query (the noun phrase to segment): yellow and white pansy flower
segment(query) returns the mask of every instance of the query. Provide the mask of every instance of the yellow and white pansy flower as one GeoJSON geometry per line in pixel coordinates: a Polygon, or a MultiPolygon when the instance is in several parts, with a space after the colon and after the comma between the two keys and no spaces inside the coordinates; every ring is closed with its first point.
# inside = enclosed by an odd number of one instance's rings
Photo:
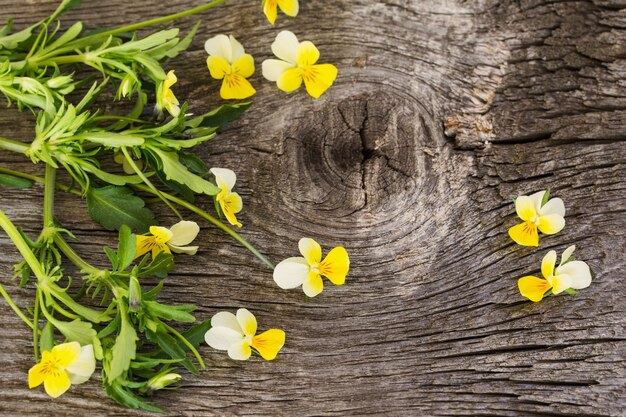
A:
{"type": "Polygon", "coordinates": [[[205,44],[205,49],[209,56],[207,59],[207,65],[211,76],[215,79],[223,79],[220,91],[220,96],[224,99],[244,99],[254,95],[256,91],[247,79],[253,74],[255,69],[253,57],[249,54],[246,54],[243,47],[232,35],[228,36],[221,34],[207,40],[205,44]]]}
{"type": "Polygon", "coordinates": [[[294,17],[298,14],[299,10],[299,5],[298,0],[263,0],[262,3],[263,7],[263,11],[271,25],[272,24],[273,26],[277,17],[277,9],[279,8],[286,15],[290,17],[294,17]]]}
{"type": "Polygon", "coordinates": [[[521,294],[532,301],[537,302],[543,299],[545,293],[550,289],[554,295],[570,289],[576,290],[585,288],[590,285],[592,278],[591,272],[588,265],[584,261],[570,260],[571,256],[575,249],[573,244],[563,252],[559,266],[555,267],[557,255],[554,250],[550,251],[544,256],[541,266],[541,272],[545,279],[534,276],[527,276],[523,277],[518,280],[518,287],[521,294]]]}
{"type": "Polygon", "coordinates": [[[241,228],[242,224],[236,219],[236,214],[240,212],[243,206],[241,197],[235,192],[231,192],[236,182],[236,175],[232,170],[223,168],[211,168],[210,171],[215,177],[217,186],[220,190],[216,197],[216,200],[219,205],[221,211],[224,215],[231,225],[235,225],[241,228]]]}
{"type": "Polygon", "coordinates": [[[205,333],[205,340],[208,345],[215,349],[227,351],[230,358],[237,360],[247,360],[251,355],[252,349],[259,353],[262,358],[266,360],[273,360],[283,346],[285,341],[285,331],[278,329],[271,329],[257,335],[257,321],[254,315],[246,309],[238,309],[236,316],[229,312],[220,312],[214,315],[211,320],[211,328],[205,333]]]}
{"type": "Polygon", "coordinates": [[[185,246],[192,242],[198,234],[200,229],[196,222],[190,221],[180,221],[169,229],[161,226],[151,226],[149,230],[151,235],[136,235],[136,253],[135,257],[140,257],[151,251],[153,259],[161,252],[171,253],[172,252],[193,255],[197,252],[199,246],[185,246]]]}
{"type": "Polygon", "coordinates": [[[321,276],[326,276],[334,285],[343,285],[349,270],[349,259],[347,251],[344,247],[334,247],[322,261],[322,250],[319,244],[314,240],[310,238],[301,238],[298,244],[299,250],[303,257],[294,257],[288,258],[280,262],[274,269],[273,278],[280,288],[287,289],[295,288],[301,285],[305,294],[310,297],[314,297],[323,291],[323,282],[321,276]]]}
{"type": "Polygon", "coordinates": [[[277,36],[271,47],[273,53],[280,59],[267,59],[262,64],[262,73],[267,80],[276,82],[279,89],[286,92],[291,92],[299,89],[303,82],[308,93],[315,98],[319,97],[332,85],[337,75],[337,68],[331,64],[316,64],[321,54],[312,42],[308,41],[299,42],[295,34],[289,31],[282,31],[277,36]]]}
{"type": "Polygon", "coordinates": [[[69,389],[72,384],[81,384],[87,381],[91,376],[95,370],[95,358],[92,344],[81,347],[78,342],[70,342],[57,345],[50,350],[42,352],[42,358],[40,362],[32,367],[28,373],[28,380],[29,388],[35,388],[43,383],[46,393],[53,398],[57,398],[69,389]]]}
{"type": "Polygon", "coordinates": [[[156,100],[157,102],[156,107],[157,113],[161,114],[163,109],[167,110],[170,115],[177,117],[180,113],[179,101],[178,100],[171,89],[172,85],[177,82],[177,78],[174,73],[174,70],[170,70],[167,74],[165,79],[157,86],[156,100]]]}
{"type": "Polygon", "coordinates": [[[563,201],[559,198],[554,198],[547,201],[543,201],[548,191],[544,190],[528,196],[521,196],[515,199],[515,206],[517,214],[523,222],[515,226],[511,227],[508,231],[509,236],[517,243],[524,246],[538,246],[539,240],[538,230],[547,235],[555,234],[562,230],[565,224],[564,216],[565,214],[565,209],[563,201]]]}

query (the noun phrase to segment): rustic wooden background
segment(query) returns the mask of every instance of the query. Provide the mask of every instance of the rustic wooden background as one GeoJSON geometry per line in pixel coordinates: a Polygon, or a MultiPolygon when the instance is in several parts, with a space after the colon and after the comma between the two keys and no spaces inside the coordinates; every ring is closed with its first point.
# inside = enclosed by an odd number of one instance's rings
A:
{"type": "MultiPolygon", "coordinates": [[[[189,52],[167,64],[180,78],[175,90],[197,113],[218,105],[218,83],[210,79],[205,66],[204,39],[219,33],[234,34],[255,58],[259,69],[251,79],[258,92],[248,113],[200,151],[211,165],[235,169],[244,203],[243,233],[275,262],[295,254],[299,237],[314,236],[326,248],[343,244],[351,254],[352,268],[345,287],[328,287],[318,298],[307,300],[301,291],[283,291],[274,284],[270,271],[231,239],[208,225],[201,230],[199,254],[179,265],[163,293],[168,302],[198,304],[198,317],[207,318],[218,311],[247,307],[257,315],[262,330],[275,326],[287,330],[287,343],[276,361],[235,362],[205,346],[201,351],[209,367],[198,379],[187,374],[181,390],[160,393],[154,403],[169,408],[171,416],[624,416],[626,407],[626,258],[626,3],[622,0],[567,1],[527,0],[426,1],[392,0],[302,0],[300,16],[292,22],[280,14],[276,28],[267,24],[258,0],[235,0],[201,16],[204,22],[189,52]],[[317,44],[325,61],[338,65],[339,77],[327,94],[315,102],[302,91],[288,96],[261,78],[260,61],[270,57],[270,43],[283,28],[317,44]],[[538,271],[541,258],[549,249],[561,250],[576,243],[578,259],[587,260],[597,275],[592,285],[575,296],[555,296],[537,304],[522,300],[516,288],[517,277],[538,271]],[[547,187],[566,202],[566,227],[559,235],[543,238],[539,249],[516,246],[505,233],[517,221],[511,199],[547,187]]],[[[106,397],[96,377],[56,400],[26,386],[27,371],[32,364],[31,335],[4,302],[0,303],[0,413],[4,416],[147,415],[119,407],[106,397]]],[[[64,19],[84,19],[90,27],[128,23],[197,5],[202,1],[88,0],[64,19]]],[[[58,195],[58,219],[80,237],[79,252],[95,263],[102,261],[101,245],[114,243],[114,236],[91,223],[81,202],[71,195],[58,195]]],[[[42,192],[39,186],[27,191],[1,190],[1,206],[16,223],[35,236],[40,228],[42,192]]],[[[2,19],[13,15],[19,28],[52,12],[56,0],[0,1],[2,19]]],[[[19,303],[30,302],[33,288],[16,289],[10,280],[12,264],[21,260],[4,234],[0,238],[0,279],[19,303]]],[[[0,135],[29,139],[34,117],[10,109],[0,112],[0,135]]],[[[42,174],[42,168],[0,151],[0,164],[42,174]]],[[[164,225],[176,220],[160,208],[164,225]]],[[[195,17],[178,23],[190,29],[195,17]]]]}

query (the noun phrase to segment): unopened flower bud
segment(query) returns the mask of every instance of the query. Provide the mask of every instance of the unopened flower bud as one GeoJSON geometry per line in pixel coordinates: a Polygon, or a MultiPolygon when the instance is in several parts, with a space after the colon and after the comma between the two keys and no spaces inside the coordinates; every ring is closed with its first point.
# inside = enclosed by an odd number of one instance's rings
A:
{"type": "Polygon", "coordinates": [[[158,375],[152,378],[148,382],[147,387],[150,392],[153,392],[174,384],[178,382],[182,378],[181,375],[174,373],[169,373],[162,375],[158,375]]]}

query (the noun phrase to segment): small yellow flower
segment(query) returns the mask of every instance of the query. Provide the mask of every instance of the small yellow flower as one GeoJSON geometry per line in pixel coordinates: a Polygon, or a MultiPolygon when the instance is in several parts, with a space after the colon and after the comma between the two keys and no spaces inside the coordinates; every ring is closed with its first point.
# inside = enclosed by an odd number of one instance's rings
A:
{"type": "Polygon", "coordinates": [[[349,270],[349,258],[345,247],[336,247],[331,250],[323,260],[321,247],[315,240],[308,238],[303,238],[298,242],[299,250],[303,257],[294,257],[288,258],[280,262],[274,269],[273,277],[278,286],[284,289],[289,289],[297,287],[301,285],[305,294],[310,297],[314,297],[323,291],[323,282],[320,275],[327,277],[334,285],[343,285],[349,270]]]}
{"type": "Polygon", "coordinates": [[[544,295],[548,290],[552,290],[552,294],[558,294],[569,289],[582,289],[589,286],[592,279],[591,272],[587,264],[583,261],[569,260],[576,247],[572,245],[563,252],[559,266],[555,268],[557,255],[554,250],[550,251],[544,256],[541,266],[541,272],[545,279],[534,276],[527,276],[523,277],[518,280],[518,287],[521,294],[532,301],[537,302],[543,299],[544,295]]]}
{"type": "Polygon", "coordinates": [[[177,117],[180,112],[179,102],[171,89],[172,85],[177,82],[177,78],[174,73],[174,70],[170,70],[167,75],[165,80],[160,83],[157,89],[157,103],[156,108],[159,115],[163,109],[167,110],[173,117],[177,117]]]}
{"type": "Polygon", "coordinates": [[[528,196],[520,196],[515,201],[515,206],[517,214],[523,223],[511,227],[508,231],[509,236],[517,243],[524,246],[538,246],[539,240],[538,230],[548,235],[557,233],[562,230],[565,224],[564,216],[565,212],[563,201],[559,198],[551,199],[543,204],[543,200],[547,191],[544,190],[528,196]]]}
{"type": "Polygon", "coordinates": [[[236,182],[236,175],[232,170],[221,168],[211,168],[210,171],[216,178],[216,184],[220,191],[217,195],[216,198],[222,212],[231,225],[235,225],[241,228],[242,224],[236,218],[235,214],[240,212],[243,206],[241,197],[236,193],[231,191],[236,182]]]}
{"type": "Polygon", "coordinates": [[[207,65],[211,76],[215,79],[223,79],[222,85],[220,91],[220,96],[224,99],[243,99],[254,95],[256,91],[247,79],[253,74],[255,69],[253,57],[246,53],[242,45],[231,35],[228,37],[222,34],[214,37],[206,41],[205,45],[205,49],[209,56],[207,59],[207,65]]]}
{"type": "Polygon", "coordinates": [[[299,5],[298,0],[263,0],[262,4],[263,6],[263,10],[270,24],[274,25],[277,15],[277,8],[280,8],[282,12],[286,15],[290,17],[295,17],[298,13],[299,9],[299,5]]]}
{"type": "Polygon", "coordinates": [[[150,236],[140,235],[136,236],[136,258],[142,256],[151,251],[153,259],[161,252],[171,253],[172,251],[176,253],[184,253],[189,255],[193,255],[198,251],[198,246],[186,246],[194,240],[199,232],[199,227],[196,222],[190,221],[181,221],[169,228],[159,226],[151,226],[149,230],[151,235],[150,236]]]}
{"type": "Polygon", "coordinates": [[[28,373],[28,380],[29,388],[35,388],[43,383],[46,393],[53,398],[57,398],[69,389],[72,384],[81,384],[87,381],[95,370],[95,359],[92,345],[88,345],[81,347],[78,342],[68,342],[53,347],[51,351],[46,351],[42,352],[42,358],[41,362],[33,366],[28,373]]]}
{"type": "Polygon", "coordinates": [[[211,327],[205,335],[205,340],[208,345],[215,349],[228,351],[229,357],[235,360],[247,360],[251,355],[252,348],[259,353],[262,358],[266,360],[273,360],[283,346],[285,341],[285,332],[279,329],[270,329],[256,336],[257,322],[255,316],[246,309],[238,309],[236,316],[229,312],[220,312],[214,315],[211,320],[211,327]]]}
{"type": "Polygon", "coordinates": [[[308,41],[299,42],[294,34],[289,31],[282,31],[277,36],[271,48],[273,52],[279,59],[269,59],[264,61],[262,65],[263,76],[268,80],[277,82],[278,88],[286,92],[296,91],[304,81],[307,92],[314,98],[319,98],[333,83],[337,75],[337,68],[331,64],[317,64],[320,54],[314,44],[308,41]]]}

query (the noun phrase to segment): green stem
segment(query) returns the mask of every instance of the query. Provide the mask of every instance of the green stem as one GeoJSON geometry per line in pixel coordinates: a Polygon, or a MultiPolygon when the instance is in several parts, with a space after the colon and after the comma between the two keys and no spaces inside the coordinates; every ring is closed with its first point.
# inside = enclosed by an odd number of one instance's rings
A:
{"type": "Polygon", "coordinates": [[[181,334],[173,328],[165,323],[161,321],[160,323],[168,330],[178,337],[185,346],[193,353],[201,368],[205,370],[205,365],[199,353],[195,347],[181,334]]]}
{"type": "MultiPolygon", "coordinates": [[[[271,269],[274,269],[274,265],[252,245],[233,230],[217,219],[194,205],[186,201],[164,192],[160,193],[169,200],[197,214],[216,226],[231,236],[249,250],[271,269]]],[[[154,194],[150,188],[142,185],[131,185],[140,190],[154,194]]]]}
{"type": "Polygon", "coordinates": [[[1,284],[0,285],[0,292],[9,305],[13,310],[19,318],[20,317],[31,329],[35,329],[33,324],[28,318],[13,301],[12,299],[1,284]]]}
{"type": "Polygon", "coordinates": [[[39,345],[38,341],[39,325],[39,307],[40,289],[37,287],[36,291],[33,312],[33,346],[34,350],[35,362],[39,362],[39,345]]]}
{"type": "MultiPolygon", "coordinates": [[[[13,176],[30,180],[34,182],[43,183],[45,182],[45,178],[33,175],[24,172],[13,170],[8,168],[0,167],[0,173],[8,174],[13,176]]],[[[83,197],[80,191],[74,189],[70,189],[69,186],[56,182],[55,185],[56,188],[63,191],[72,193],[72,194],[83,197]]]]}
{"type": "Polygon", "coordinates": [[[134,24],[117,28],[87,36],[86,38],[98,36],[97,37],[114,35],[134,31],[146,27],[164,23],[199,13],[224,3],[227,0],[215,0],[210,3],[180,12],[134,24]]]}
{"type": "Polygon", "coordinates": [[[6,138],[0,138],[0,149],[8,150],[9,151],[18,153],[25,154],[25,153],[29,147],[26,143],[21,142],[6,138]]]}
{"type": "Polygon", "coordinates": [[[87,273],[96,274],[101,271],[89,264],[81,258],[65,240],[59,233],[55,233],[53,239],[54,237],[54,242],[58,249],[77,267],[83,272],[87,273]]]}
{"type": "Polygon", "coordinates": [[[43,218],[44,228],[54,226],[54,196],[56,180],[56,168],[46,163],[45,173],[44,192],[44,207],[43,218]]]}
{"type": "Polygon", "coordinates": [[[19,251],[35,275],[39,280],[44,280],[46,277],[44,270],[29,246],[15,226],[1,209],[0,212],[0,227],[2,227],[19,251]]]}

